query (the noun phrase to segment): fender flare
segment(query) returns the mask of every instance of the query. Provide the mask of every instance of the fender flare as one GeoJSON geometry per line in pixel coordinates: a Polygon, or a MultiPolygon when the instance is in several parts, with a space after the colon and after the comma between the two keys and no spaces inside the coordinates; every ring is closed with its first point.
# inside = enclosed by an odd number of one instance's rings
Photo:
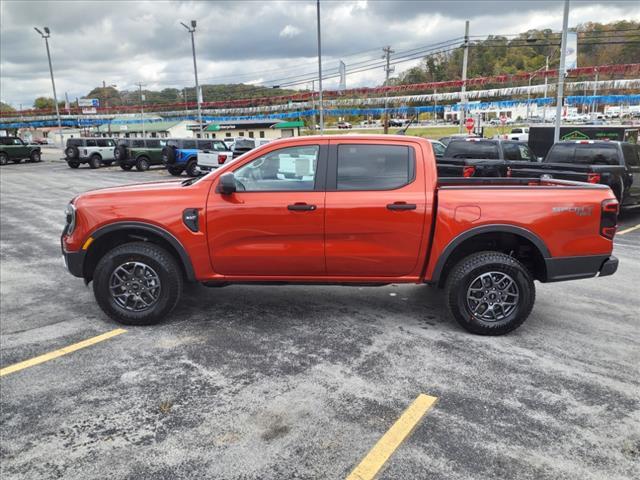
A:
{"type": "Polygon", "coordinates": [[[491,224],[489,225],[484,225],[473,228],[462,233],[449,242],[442,252],[436,264],[432,277],[431,282],[439,282],[442,272],[447,261],[459,245],[465,241],[475,236],[487,233],[511,233],[525,238],[531,242],[538,250],[544,259],[551,258],[551,254],[542,239],[532,232],[524,228],[507,224],[491,224]]]}
{"type": "Polygon", "coordinates": [[[109,233],[121,230],[132,229],[140,230],[155,234],[170,244],[178,254],[180,262],[184,268],[184,270],[188,281],[196,281],[195,274],[191,260],[185,248],[175,236],[165,229],[149,223],[134,221],[126,221],[111,223],[100,228],[90,234],[95,240],[109,233]]]}

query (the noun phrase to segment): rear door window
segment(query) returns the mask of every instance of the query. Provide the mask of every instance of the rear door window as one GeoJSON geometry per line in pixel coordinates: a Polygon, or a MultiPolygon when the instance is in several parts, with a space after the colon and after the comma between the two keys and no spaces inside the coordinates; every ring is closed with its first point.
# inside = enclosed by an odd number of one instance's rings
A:
{"type": "Polygon", "coordinates": [[[339,145],[337,159],[337,190],[351,191],[356,190],[390,190],[399,188],[406,185],[412,181],[415,175],[415,157],[411,148],[407,146],[395,145],[339,145]]]}
{"type": "Polygon", "coordinates": [[[559,143],[554,145],[553,145],[551,149],[544,160],[545,163],[574,163],[575,151],[575,144],[569,143],[559,143]]]}
{"type": "Polygon", "coordinates": [[[622,143],[621,145],[625,162],[628,167],[636,167],[640,166],[640,157],[639,159],[640,151],[640,147],[632,145],[628,143],[622,143]]]}
{"type": "Polygon", "coordinates": [[[211,150],[213,149],[212,142],[211,140],[198,140],[197,142],[199,151],[200,150],[211,150]]]}
{"type": "Polygon", "coordinates": [[[579,144],[576,146],[575,159],[575,163],[589,165],[619,165],[619,159],[617,146],[615,144],[607,145],[579,144]]]}
{"type": "Polygon", "coordinates": [[[158,138],[158,140],[147,140],[146,143],[147,148],[160,148],[161,146],[161,142],[158,138]]]}
{"type": "Polygon", "coordinates": [[[511,142],[504,142],[502,146],[503,148],[504,160],[529,161],[533,159],[533,155],[527,145],[523,143],[511,142]]]}
{"type": "Polygon", "coordinates": [[[448,145],[444,155],[446,157],[468,159],[499,159],[499,155],[497,145],[495,142],[483,141],[462,141],[456,140],[450,142],[448,145]]]}
{"type": "Polygon", "coordinates": [[[137,140],[132,140],[131,143],[131,147],[134,148],[144,148],[145,146],[145,141],[141,139],[137,140]]]}
{"type": "Polygon", "coordinates": [[[87,139],[86,142],[86,146],[89,147],[96,147],[97,145],[97,143],[95,139],[87,139]]]}
{"type": "Polygon", "coordinates": [[[184,140],[181,148],[186,149],[195,149],[197,148],[195,140],[184,140]]]}
{"type": "Polygon", "coordinates": [[[215,141],[217,142],[213,142],[213,150],[216,151],[228,151],[228,149],[224,142],[220,141],[215,141]]]}

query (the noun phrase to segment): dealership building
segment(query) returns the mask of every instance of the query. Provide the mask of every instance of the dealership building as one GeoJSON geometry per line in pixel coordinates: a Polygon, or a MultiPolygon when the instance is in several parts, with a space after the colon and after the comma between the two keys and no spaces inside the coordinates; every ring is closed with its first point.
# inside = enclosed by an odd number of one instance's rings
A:
{"type": "Polygon", "coordinates": [[[220,139],[236,137],[261,138],[269,140],[288,137],[300,136],[300,131],[304,126],[304,122],[300,120],[296,121],[285,121],[277,119],[260,119],[256,120],[243,120],[214,122],[207,125],[201,135],[196,124],[189,127],[194,130],[194,136],[199,137],[215,139],[220,139]]]}

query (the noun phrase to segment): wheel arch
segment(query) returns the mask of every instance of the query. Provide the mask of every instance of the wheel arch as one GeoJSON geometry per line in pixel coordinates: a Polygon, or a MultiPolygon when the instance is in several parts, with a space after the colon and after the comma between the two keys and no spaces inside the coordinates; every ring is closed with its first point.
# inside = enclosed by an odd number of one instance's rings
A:
{"type": "Polygon", "coordinates": [[[163,247],[174,257],[181,267],[185,278],[189,281],[195,281],[195,274],[191,260],[185,248],[175,236],[166,230],[155,225],[142,222],[129,221],[127,222],[118,222],[106,225],[93,232],[90,236],[93,240],[88,249],[83,264],[83,277],[87,283],[93,279],[93,273],[98,262],[102,256],[110,250],[119,245],[133,241],[147,241],[163,247]]]}
{"type": "Polygon", "coordinates": [[[517,259],[524,263],[536,279],[546,280],[546,270],[545,259],[552,257],[545,243],[534,233],[524,228],[506,224],[494,224],[476,227],[462,233],[449,242],[439,257],[430,281],[439,285],[443,285],[450,270],[462,257],[485,250],[494,250],[513,255],[517,259]]]}

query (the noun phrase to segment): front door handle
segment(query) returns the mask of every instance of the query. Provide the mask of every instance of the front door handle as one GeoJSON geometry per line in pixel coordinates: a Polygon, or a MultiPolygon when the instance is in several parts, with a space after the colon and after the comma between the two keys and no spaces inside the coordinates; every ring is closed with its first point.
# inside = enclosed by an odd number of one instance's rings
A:
{"type": "Polygon", "coordinates": [[[317,209],[316,205],[308,204],[300,202],[293,204],[287,206],[288,210],[295,211],[312,211],[317,209]]]}
{"type": "Polygon", "coordinates": [[[392,210],[414,210],[417,208],[416,204],[409,204],[405,202],[396,202],[391,204],[387,204],[387,209],[392,210]]]}

